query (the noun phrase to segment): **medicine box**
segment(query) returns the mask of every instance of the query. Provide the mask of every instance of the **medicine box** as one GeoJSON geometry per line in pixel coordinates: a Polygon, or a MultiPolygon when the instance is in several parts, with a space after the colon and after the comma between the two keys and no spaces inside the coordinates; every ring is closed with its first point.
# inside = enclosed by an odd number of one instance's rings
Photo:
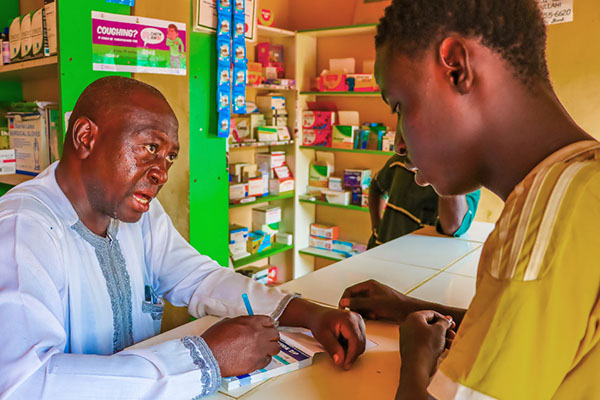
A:
{"type": "Polygon", "coordinates": [[[264,193],[263,179],[261,175],[260,177],[256,177],[254,178],[248,179],[248,196],[262,196],[266,193],[264,193]]]}
{"type": "Polygon", "coordinates": [[[20,29],[21,45],[21,60],[32,58],[32,51],[31,28],[31,20],[34,13],[32,12],[21,16],[21,25],[20,29]]]}
{"type": "Polygon", "coordinates": [[[284,50],[283,45],[279,44],[275,44],[267,42],[257,43],[256,51],[257,53],[257,61],[262,64],[263,67],[269,67],[267,66],[277,65],[277,63],[284,63],[284,50]]]}
{"type": "Polygon", "coordinates": [[[254,208],[252,211],[253,222],[260,225],[277,223],[281,221],[281,207],[277,206],[268,205],[265,205],[254,208]]]}
{"type": "Polygon", "coordinates": [[[44,56],[49,56],[57,53],[57,33],[56,10],[56,2],[52,1],[44,5],[44,10],[43,8],[44,16],[43,14],[45,27],[48,46],[44,51],[44,56]]]}
{"type": "Polygon", "coordinates": [[[325,188],[328,187],[328,182],[330,174],[333,172],[333,165],[329,164],[323,164],[314,162],[309,165],[309,185],[313,187],[325,188]]]}
{"type": "Polygon", "coordinates": [[[333,239],[332,247],[332,251],[342,254],[347,257],[351,257],[353,254],[353,249],[354,243],[348,241],[334,240],[333,239]]]}
{"type": "Polygon", "coordinates": [[[340,92],[344,92],[348,91],[347,74],[343,73],[325,73],[311,81],[311,85],[314,90],[324,92],[331,91],[340,92]]]}
{"type": "Polygon", "coordinates": [[[229,226],[229,237],[230,243],[237,243],[241,242],[246,243],[248,237],[249,231],[248,227],[243,226],[235,224],[233,224],[229,226]]]}
{"type": "Polygon", "coordinates": [[[257,130],[258,141],[263,142],[273,142],[278,141],[279,136],[277,128],[275,127],[259,126],[257,130]]]}
{"type": "Polygon", "coordinates": [[[11,63],[18,62],[21,58],[21,16],[14,18],[10,24],[9,33],[10,57],[11,63]]]}
{"type": "Polygon", "coordinates": [[[309,239],[309,246],[312,247],[325,250],[332,251],[333,245],[333,240],[331,239],[315,238],[317,237],[310,236],[309,239]]]}
{"type": "Polygon", "coordinates": [[[286,157],[285,152],[281,151],[277,151],[269,153],[257,153],[255,157],[258,168],[261,172],[269,174],[270,178],[274,177],[273,173],[273,169],[284,166],[286,157]]]}
{"type": "Polygon", "coordinates": [[[320,191],[324,197],[326,202],[333,204],[344,205],[350,205],[350,191],[342,191],[324,190],[320,191]]]}
{"type": "Polygon", "coordinates": [[[365,189],[369,187],[371,180],[371,169],[346,169],[344,172],[344,187],[349,188],[356,188],[365,189]]]}
{"type": "Polygon", "coordinates": [[[295,185],[295,181],[293,177],[281,179],[271,179],[269,185],[269,192],[275,195],[278,195],[282,193],[293,191],[295,185]]]}
{"type": "Polygon", "coordinates": [[[360,92],[375,92],[379,90],[375,80],[373,74],[348,74],[347,79],[348,87],[349,91],[360,92]]]}
{"type": "Polygon", "coordinates": [[[318,224],[310,224],[310,234],[312,237],[316,237],[330,239],[337,239],[339,230],[337,226],[318,224]]]}
{"type": "Polygon", "coordinates": [[[276,234],[276,242],[281,244],[288,245],[292,245],[293,243],[293,235],[289,233],[280,232],[276,234]]]}
{"type": "Polygon", "coordinates": [[[353,149],[355,138],[359,130],[358,126],[334,125],[332,131],[332,147],[335,148],[349,149],[353,149]]]}
{"type": "Polygon", "coordinates": [[[324,130],[318,129],[315,130],[311,129],[303,129],[303,137],[302,144],[303,146],[326,147],[332,147],[332,130],[329,128],[324,130]]]}
{"type": "Polygon", "coordinates": [[[360,124],[360,115],[358,111],[338,111],[337,114],[337,123],[340,125],[344,125],[359,126],[360,124]]]}
{"type": "Polygon", "coordinates": [[[235,142],[239,142],[250,141],[254,138],[254,133],[251,129],[251,121],[250,117],[233,117],[234,124],[233,125],[232,136],[235,142]]]}
{"type": "Polygon", "coordinates": [[[229,198],[230,202],[234,202],[243,199],[248,196],[247,190],[247,184],[243,183],[238,183],[240,184],[231,184],[229,187],[229,198]]]}
{"type": "Polygon", "coordinates": [[[0,150],[0,175],[13,174],[16,172],[16,166],[15,149],[9,149],[7,150],[0,150]]]}
{"type": "Polygon", "coordinates": [[[266,96],[257,96],[255,101],[258,108],[262,111],[266,112],[272,110],[285,109],[286,105],[285,96],[268,95],[266,96]]]}
{"type": "Polygon", "coordinates": [[[335,122],[335,112],[331,111],[303,111],[303,115],[302,124],[303,129],[326,129],[331,128],[335,122]]]}
{"type": "Polygon", "coordinates": [[[343,182],[342,178],[330,176],[329,178],[328,185],[329,190],[334,191],[343,191],[343,182]]]}

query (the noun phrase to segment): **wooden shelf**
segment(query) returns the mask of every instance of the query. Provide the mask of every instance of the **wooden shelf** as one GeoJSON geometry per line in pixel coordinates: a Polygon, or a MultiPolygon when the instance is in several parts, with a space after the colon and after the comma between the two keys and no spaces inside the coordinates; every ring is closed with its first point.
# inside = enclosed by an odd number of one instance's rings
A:
{"type": "Polygon", "coordinates": [[[232,143],[229,145],[230,149],[239,148],[256,148],[276,146],[282,146],[292,144],[294,143],[293,139],[288,141],[265,142],[232,143]]]}
{"type": "Polygon", "coordinates": [[[58,77],[58,57],[55,55],[48,57],[40,58],[26,61],[9,64],[0,67],[0,81],[30,80],[34,80],[51,77],[58,77]]]}
{"type": "Polygon", "coordinates": [[[326,259],[334,261],[340,261],[346,259],[343,255],[335,252],[316,248],[309,247],[302,249],[298,253],[312,256],[326,259]]]}
{"type": "Polygon", "coordinates": [[[229,204],[229,208],[236,208],[246,206],[253,205],[266,202],[270,202],[294,197],[294,191],[290,191],[280,195],[271,195],[262,197],[258,197],[255,201],[244,203],[229,204]]]}
{"type": "Polygon", "coordinates": [[[343,26],[324,28],[319,29],[305,30],[299,30],[297,33],[299,34],[308,35],[316,37],[323,37],[342,36],[362,34],[372,34],[376,32],[377,24],[364,24],[360,25],[343,26]]]}
{"type": "Polygon", "coordinates": [[[340,152],[360,153],[364,154],[368,154],[383,155],[390,156],[395,154],[395,152],[383,151],[379,150],[363,149],[348,149],[328,147],[318,146],[304,146],[300,145],[299,148],[309,150],[321,151],[340,152]]]}
{"type": "Polygon", "coordinates": [[[295,36],[296,32],[284,29],[259,25],[257,25],[258,36],[262,37],[271,38],[291,38],[295,36]]]}
{"type": "Polygon", "coordinates": [[[293,249],[294,245],[286,245],[275,243],[271,248],[262,252],[234,261],[233,260],[233,265],[235,269],[245,266],[249,264],[280,253],[293,249]]]}
{"type": "Polygon", "coordinates": [[[22,174],[10,174],[8,175],[0,175],[0,183],[6,184],[10,185],[15,186],[21,183],[32,179],[36,177],[34,176],[22,174]]]}
{"type": "Polygon", "coordinates": [[[313,204],[318,205],[327,206],[336,208],[340,208],[358,211],[369,212],[369,208],[368,207],[364,207],[353,205],[345,205],[330,203],[323,201],[317,200],[313,200],[299,199],[300,202],[313,204]]]}
{"type": "Polygon", "coordinates": [[[339,92],[332,92],[310,91],[303,91],[299,94],[309,96],[336,96],[341,97],[339,96],[352,97],[381,97],[381,92],[353,92],[349,91],[339,92]]]}
{"type": "Polygon", "coordinates": [[[248,85],[247,84],[246,89],[250,89],[262,91],[288,91],[295,92],[297,88],[293,87],[287,87],[276,85],[262,84],[260,85],[248,85]]]}

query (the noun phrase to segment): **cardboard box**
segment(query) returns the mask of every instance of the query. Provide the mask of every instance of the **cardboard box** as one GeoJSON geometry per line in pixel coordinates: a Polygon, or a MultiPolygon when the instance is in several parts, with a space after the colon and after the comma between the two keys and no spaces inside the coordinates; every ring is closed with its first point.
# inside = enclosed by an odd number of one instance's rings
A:
{"type": "Polygon", "coordinates": [[[269,183],[269,190],[272,194],[277,195],[294,190],[295,185],[295,181],[293,177],[288,178],[280,179],[271,179],[269,183]]]}
{"type": "Polygon", "coordinates": [[[233,122],[232,137],[235,142],[246,142],[254,140],[254,133],[251,128],[251,118],[246,116],[242,117],[234,117],[233,122]]]}
{"type": "Polygon", "coordinates": [[[285,97],[276,95],[267,95],[265,96],[257,96],[255,101],[257,106],[261,111],[266,112],[273,110],[286,109],[286,104],[285,97]]]}
{"type": "Polygon", "coordinates": [[[339,72],[347,74],[354,74],[355,70],[356,60],[351,57],[349,58],[335,58],[329,59],[329,70],[332,72],[339,72]]]}
{"type": "Polygon", "coordinates": [[[360,124],[360,119],[359,115],[360,115],[358,111],[338,111],[337,114],[337,124],[342,125],[346,125],[359,126],[360,124]]]}
{"type": "Polygon", "coordinates": [[[33,12],[25,14],[21,18],[21,25],[20,29],[21,45],[21,59],[23,60],[32,58],[32,51],[31,28],[31,20],[34,13],[33,12]]]}
{"type": "Polygon", "coordinates": [[[263,67],[268,67],[275,63],[284,63],[284,49],[283,45],[279,44],[275,44],[267,42],[257,43],[256,50],[256,58],[258,62],[262,64],[263,67]]]}
{"type": "Polygon", "coordinates": [[[263,178],[261,175],[260,177],[256,177],[254,178],[248,179],[248,196],[262,196],[266,193],[264,191],[263,178]]]}
{"type": "Polygon", "coordinates": [[[333,171],[332,165],[315,163],[314,162],[309,165],[309,185],[313,187],[324,188],[328,188],[328,180],[330,175],[333,171]]]}
{"type": "Polygon", "coordinates": [[[276,242],[281,244],[288,245],[292,245],[293,243],[293,235],[289,233],[286,233],[280,232],[276,234],[276,242]]]}
{"type": "Polygon", "coordinates": [[[31,18],[30,37],[31,38],[32,56],[34,58],[43,57],[48,50],[47,37],[45,36],[46,32],[44,28],[44,15],[43,7],[33,13],[31,18]]]}
{"type": "Polygon", "coordinates": [[[322,130],[331,128],[335,122],[335,111],[315,111],[307,110],[303,111],[302,118],[302,129],[318,129],[322,130]]]}
{"type": "Polygon", "coordinates": [[[291,140],[291,137],[289,129],[287,126],[276,126],[278,137],[279,140],[282,141],[287,140],[291,140]]]}
{"type": "Polygon", "coordinates": [[[309,239],[309,246],[315,248],[331,251],[332,251],[333,245],[333,240],[331,239],[315,238],[317,237],[310,236],[309,239]]]}
{"type": "Polygon", "coordinates": [[[346,205],[350,204],[350,191],[344,191],[324,190],[320,191],[324,197],[324,200],[329,203],[333,204],[346,205]]]}
{"type": "Polygon", "coordinates": [[[347,77],[348,90],[356,92],[374,92],[379,91],[379,87],[377,85],[373,74],[348,74],[347,77]]]}
{"type": "Polygon", "coordinates": [[[230,164],[229,166],[230,174],[232,177],[232,182],[239,183],[243,182],[243,172],[242,172],[244,167],[250,165],[250,163],[244,163],[246,162],[242,163],[238,163],[230,164]]]}
{"type": "Polygon", "coordinates": [[[235,271],[257,282],[265,285],[275,283],[277,279],[277,266],[265,265],[267,266],[249,266],[241,268],[235,271]]]}
{"type": "Polygon", "coordinates": [[[44,51],[44,56],[48,56],[53,55],[57,53],[57,31],[56,8],[56,4],[53,0],[52,2],[45,4],[43,11],[44,22],[47,40],[47,50],[44,51]]]}
{"type": "Polygon", "coordinates": [[[247,184],[243,183],[238,183],[240,184],[234,184],[229,186],[229,198],[230,202],[234,202],[238,200],[240,200],[248,196],[248,191],[247,184]]]}
{"type": "Polygon", "coordinates": [[[329,177],[328,185],[328,189],[334,191],[343,191],[343,179],[339,177],[329,177]]]}
{"type": "Polygon", "coordinates": [[[343,73],[335,73],[325,73],[318,77],[312,81],[313,89],[318,91],[325,92],[329,91],[340,92],[344,92],[348,91],[347,75],[343,73]]]}
{"type": "Polygon", "coordinates": [[[242,180],[244,181],[248,181],[249,179],[257,177],[258,173],[258,165],[256,164],[248,164],[250,165],[243,166],[241,171],[242,175],[242,180]]]}
{"type": "Polygon", "coordinates": [[[381,150],[384,151],[393,152],[394,150],[395,136],[392,131],[392,135],[386,134],[382,139],[382,146],[381,150]]]}
{"type": "Polygon", "coordinates": [[[273,142],[278,141],[279,136],[277,128],[275,127],[259,126],[258,128],[257,126],[257,131],[258,141],[261,142],[273,142]]]}
{"type": "Polygon", "coordinates": [[[353,242],[337,240],[333,240],[332,247],[332,251],[343,255],[347,257],[351,257],[353,254],[353,248],[354,244],[353,242]]]}
{"type": "Polygon", "coordinates": [[[245,246],[245,244],[248,237],[249,231],[248,227],[243,226],[235,224],[233,224],[229,226],[229,237],[230,243],[236,243],[243,242],[245,246]]]}
{"type": "Polygon", "coordinates": [[[329,127],[328,129],[319,129],[315,130],[311,129],[303,129],[302,138],[302,146],[327,147],[332,147],[332,131],[329,127]]]}
{"type": "Polygon", "coordinates": [[[267,205],[263,205],[252,209],[252,214],[253,222],[260,225],[277,223],[281,221],[281,207],[277,206],[267,205]]]}
{"type": "Polygon", "coordinates": [[[24,112],[11,112],[7,113],[9,124],[10,147],[15,150],[17,160],[16,165],[17,173],[22,173],[32,175],[39,173],[49,165],[52,158],[50,144],[53,127],[53,124],[55,131],[58,117],[57,107],[56,103],[40,102],[32,103],[31,109],[36,111],[24,112]]]}
{"type": "Polygon", "coordinates": [[[275,177],[278,179],[286,179],[292,177],[291,171],[287,165],[283,165],[283,166],[273,168],[273,172],[275,177]]]}
{"type": "Polygon", "coordinates": [[[268,173],[270,178],[274,177],[273,169],[275,168],[284,166],[286,158],[285,152],[281,151],[276,151],[269,153],[257,153],[255,157],[256,162],[259,170],[263,173],[268,173]]]}
{"type": "Polygon", "coordinates": [[[20,16],[13,19],[10,25],[9,32],[10,58],[12,63],[19,61],[21,58],[21,18],[20,16]]]}
{"type": "Polygon", "coordinates": [[[332,131],[332,147],[334,148],[353,149],[355,138],[358,134],[359,128],[358,126],[334,125],[332,131]]]}
{"type": "Polygon", "coordinates": [[[310,235],[313,237],[323,238],[330,239],[338,239],[339,227],[331,225],[315,224],[310,224],[310,235]]]}
{"type": "Polygon", "coordinates": [[[369,187],[371,180],[371,169],[346,169],[344,172],[344,187],[349,188],[355,188],[366,189],[369,187]]]}
{"type": "Polygon", "coordinates": [[[248,62],[247,66],[248,68],[247,72],[248,84],[250,86],[257,86],[261,84],[263,80],[263,75],[262,70],[263,68],[261,63],[255,62],[248,62]]]}
{"type": "Polygon", "coordinates": [[[16,158],[14,149],[9,149],[7,150],[0,150],[0,175],[12,174],[16,173],[16,158]]]}

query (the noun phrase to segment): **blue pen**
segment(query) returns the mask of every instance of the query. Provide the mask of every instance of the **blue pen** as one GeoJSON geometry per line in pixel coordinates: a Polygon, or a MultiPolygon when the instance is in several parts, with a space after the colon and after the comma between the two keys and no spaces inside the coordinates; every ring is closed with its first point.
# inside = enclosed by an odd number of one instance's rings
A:
{"type": "Polygon", "coordinates": [[[252,316],[253,315],[254,315],[250,302],[246,293],[243,293],[242,296],[248,315],[252,316]]]}

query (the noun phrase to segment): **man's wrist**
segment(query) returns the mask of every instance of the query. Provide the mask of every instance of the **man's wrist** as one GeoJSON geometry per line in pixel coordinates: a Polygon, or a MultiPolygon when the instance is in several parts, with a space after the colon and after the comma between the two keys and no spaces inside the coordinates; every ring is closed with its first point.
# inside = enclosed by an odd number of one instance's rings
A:
{"type": "Polygon", "coordinates": [[[427,387],[428,387],[430,379],[429,372],[425,370],[422,366],[407,366],[403,363],[401,368],[400,377],[396,400],[411,399],[428,399],[427,387]]]}

